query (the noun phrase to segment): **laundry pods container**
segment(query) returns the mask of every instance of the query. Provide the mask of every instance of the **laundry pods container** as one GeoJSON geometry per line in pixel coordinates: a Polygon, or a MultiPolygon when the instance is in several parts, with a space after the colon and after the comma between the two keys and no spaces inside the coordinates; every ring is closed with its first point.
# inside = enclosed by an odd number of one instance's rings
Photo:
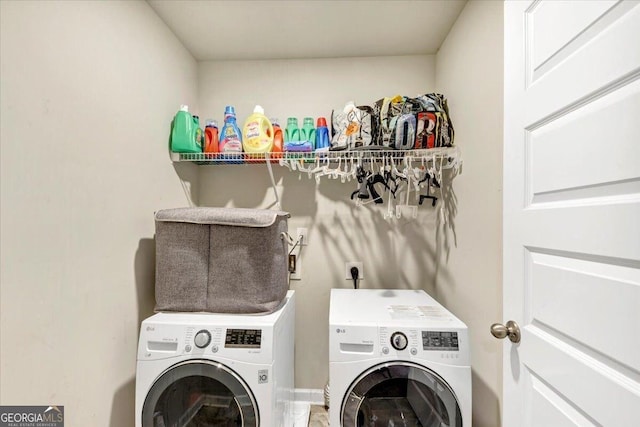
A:
{"type": "Polygon", "coordinates": [[[179,208],[158,211],[155,216],[156,234],[156,311],[206,312],[225,313],[269,313],[277,309],[285,297],[288,289],[287,244],[285,236],[289,214],[281,211],[232,208],[179,208]]]}

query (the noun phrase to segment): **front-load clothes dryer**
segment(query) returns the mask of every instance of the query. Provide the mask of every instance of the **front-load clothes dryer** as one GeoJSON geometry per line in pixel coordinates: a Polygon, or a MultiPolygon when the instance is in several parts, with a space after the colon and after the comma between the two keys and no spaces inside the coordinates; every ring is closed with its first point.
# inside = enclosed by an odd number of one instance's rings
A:
{"type": "Polygon", "coordinates": [[[293,425],[294,359],[294,330],[295,296],[293,291],[289,291],[283,304],[277,311],[267,315],[251,315],[196,313],[159,313],[142,322],[137,359],[135,427],[202,427],[206,426],[261,427],[287,427],[293,425]]]}
{"type": "Polygon", "coordinates": [[[471,374],[467,327],[425,292],[413,290],[332,289],[330,303],[330,426],[335,427],[378,427],[385,426],[440,427],[471,427],[471,374]]]}

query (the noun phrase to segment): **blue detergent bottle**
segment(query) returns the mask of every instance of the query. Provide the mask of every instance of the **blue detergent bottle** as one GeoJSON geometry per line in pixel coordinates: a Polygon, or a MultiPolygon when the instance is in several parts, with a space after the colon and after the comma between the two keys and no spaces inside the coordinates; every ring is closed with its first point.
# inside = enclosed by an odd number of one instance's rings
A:
{"type": "Polygon", "coordinates": [[[224,123],[219,135],[219,153],[242,153],[242,136],[236,122],[236,116],[234,106],[226,106],[224,116],[224,123]]]}
{"type": "Polygon", "coordinates": [[[330,146],[330,141],[329,132],[326,121],[325,117],[319,117],[317,120],[315,138],[315,151],[322,151],[329,150],[330,146]]]}

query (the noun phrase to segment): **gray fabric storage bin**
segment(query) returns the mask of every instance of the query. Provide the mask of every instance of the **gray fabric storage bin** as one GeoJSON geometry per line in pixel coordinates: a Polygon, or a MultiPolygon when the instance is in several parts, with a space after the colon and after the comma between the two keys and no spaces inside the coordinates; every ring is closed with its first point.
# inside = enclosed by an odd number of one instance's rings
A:
{"type": "Polygon", "coordinates": [[[287,243],[282,234],[288,231],[287,220],[290,214],[280,211],[232,208],[179,208],[158,211],[155,216],[156,234],[156,311],[180,311],[187,312],[202,311],[220,313],[268,313],[276,310],[284,299],[288,290],[287,243]]]}

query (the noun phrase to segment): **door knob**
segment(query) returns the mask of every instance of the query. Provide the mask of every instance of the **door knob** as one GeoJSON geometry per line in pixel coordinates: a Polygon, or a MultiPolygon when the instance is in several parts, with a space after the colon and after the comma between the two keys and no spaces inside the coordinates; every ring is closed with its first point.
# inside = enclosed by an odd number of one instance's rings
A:
{"type": "Polygon", "coordinates": [[[518,325],[515,321],[509,320],[506,324],[506,326],[499,323],[492,324],[490,329],[493,336],[499,339],[503,339],[508,336],[510,340],[514,343],[519,343],[521,336],[520,329],[518,325]]]}

